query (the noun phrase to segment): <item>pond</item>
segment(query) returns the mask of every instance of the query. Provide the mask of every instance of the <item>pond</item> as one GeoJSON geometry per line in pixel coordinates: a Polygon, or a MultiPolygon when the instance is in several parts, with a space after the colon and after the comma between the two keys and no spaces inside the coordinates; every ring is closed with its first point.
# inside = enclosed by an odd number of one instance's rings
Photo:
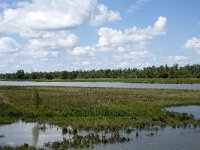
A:
{"type": "Polygon", "coordinates": [[[154,84],[136,83],[131,83],[113,82],[32,82],[26,81],[28,82],[10,81],[0,81],[0,86],[57,86],[76,87],[99,87],[118,88],[130,88],[155,89],[170,89],[189,90],[200,90],[200,84],[154,84]]]}
{"type": "MultiPolygon", "coordinates": [[[[199,143],[200,135],[200,128],[196,127],[176,128],[167,127],[163,128],[159,128],[158,130],[149,130],[151,131],[143,130],[138,130],[134,129],[131,133],[127,133],[123,130],[120,130],[120,135],[130,139],[130,142],[115,143],[111,144],[107,143],[108,144],[100,144],[94,145],[93,149],[97,150],[112,149],[118,150],[125,149],[129,149],[142,150],[146,149],[151,150],[161,149],[161,145],[163,150],[175,150],[179,149],[184,150],[195,150],[200,148],[200,141],[199,143]]],[[[67,139],[72,138],[69,134],[63,134],[61,128],[45,124],[31,123],[27,123],[20,121],[12,124],[0,126],[0,134],[5,136],[0,139],[0,146],[8,145],[13,146],[20,145],[24,143],[28,143],[30,145],[38,147],[43,147],[45,143],[49,142],[58,141],[62,140],[65,136],[67,139]]],[[[87,135],[87,133],[92,131],[77,131],[81,135],[87,135]]],[[[111,135],[109,132],[105,132],[107,137],[111,135]]],[[[103,134],[103,131],[100,131],[99,134],[103,134]]],[[[158,127],[153,128],[157,129],[158,127]]]]}
{"type": "Polygon", "coordinates": [[[200,128],[177,128],[175,129],[170,127],[166,127],[166,128],[161,129],[156,132],[154,130],[153,135],[146,131],[143,131],[139,132],[139,136],[137,138],[134,133],[129,136],[133,138],[132,139],[129,143],[121,143],[102,145],[98,145],[94,147],[94,150],[103,150],[107,149],[120,150],[132,150],[130,149],[139,150],[188,150],[195,150],[200,149],[200,141],[199,143],[200,135],[200,128]]]}
{"type": "Polygon", "coordinates": [[[183,113],[192,114],[194,117],[194,119],[200,119],[200,106],[195,105],[191,105],[189,106],[180,106],[170,107],[164,108],[164,110],[172,112],[183,113]]]}
{"type": "Polygon", "coordinates": [[[30,145],[37,147],[43,147],[44,143],[48,142],[52,142],[56,140],[63,140],[62,129],[55,126],[53,126],[45,124],[31,123],[27,123],[20,121],[18,122],[16,122],[9,125],[6,125],[0,126],[0,134],[4,136],[5,137],[0,138],[0,145],[3,146],[7,145],[12,146],[23,145],[21,144],[27,143],[30,145]]]}

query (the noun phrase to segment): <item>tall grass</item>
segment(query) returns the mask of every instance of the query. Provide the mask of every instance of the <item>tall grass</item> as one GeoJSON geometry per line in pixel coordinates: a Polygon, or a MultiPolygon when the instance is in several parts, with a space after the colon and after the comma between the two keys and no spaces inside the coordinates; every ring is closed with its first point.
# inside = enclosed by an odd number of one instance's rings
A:
{"type": "Polygon", "coordinates": [[[81,128],[119,128],[125,126],[135,126],[140,128],[152,124],[164,125],[169,124],[177,124],[181,125],[186,124],[199,124],[200,122],[195,120],[187,115],[165,112],[160,109],[167,106],[198,104],[200,104],[200,91],[184,90],[135,89],[123,89],[101,88],[81,88],[59,87],[0,87],[0,93],[3,94],[5,99],[9,100],[9,103],[0,103],[0,124],[3,123],[10,122],[11,119],[15,120],[19,118],[29,121],[33,121],[44,122],[63,126],[70,125],[77,126],[81,128]],[[33,98],[35,102],[33,104],[33,98]]]}

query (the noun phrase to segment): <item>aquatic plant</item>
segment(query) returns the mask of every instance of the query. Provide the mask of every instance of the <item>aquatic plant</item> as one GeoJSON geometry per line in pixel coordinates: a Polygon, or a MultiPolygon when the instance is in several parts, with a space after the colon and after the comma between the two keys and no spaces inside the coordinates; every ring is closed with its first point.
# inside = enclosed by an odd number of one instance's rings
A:
{"type": "Polygon", "coordinates": [[[52,143],[47,143],[44,145],[48,148],[57,149],[69,149],[73,148],[75,149],[90,148],[94,147],[95,144],[108,144],[108,143],[112,144],[118,142],[128,142],[130,139],[126,137],[120,135],[119,132],[119,131],[114,132],[111,137],[109,137],[104,134],[103,133],[100,137],[100,132],[104,132],[102,131],[95,133],[90,133],[90,132],[84,136],[78,134],[78,132],[74,133],[72,139],[63,138],[63,141],[56,141],[52,143]]]}
{"type": "Polygon", "coordinates": [[[6,136],[4,135],[0,135],[0,138],[4,138],[6,136]]]}
{"type": "Polygon", "coordinates": [[[67,134],[68,132],[68,128],[66,127],[62,127],[62,134],[67,134]]]}
{"type": "Polygon", "coordinates": [[[46,150],[43,148],[38,148],[31,146],[29,146],[29,145],[25,143],[26,144],[24,144],[20,146],[13,147],[9,146],[6,146],[0,147],[0,150],[46,150]]]}

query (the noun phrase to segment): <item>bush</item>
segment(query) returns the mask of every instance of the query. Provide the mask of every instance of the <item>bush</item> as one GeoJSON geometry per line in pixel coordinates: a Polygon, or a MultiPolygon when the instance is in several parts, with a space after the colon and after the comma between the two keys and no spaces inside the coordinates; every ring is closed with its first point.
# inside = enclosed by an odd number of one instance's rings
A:
{"type": "Polygon", "coordinates": [[[33,103],[36,108],[39,108],[42,103],[42,99],[41,99],[37,90],[36,89],[33,93],[33,103]]]}

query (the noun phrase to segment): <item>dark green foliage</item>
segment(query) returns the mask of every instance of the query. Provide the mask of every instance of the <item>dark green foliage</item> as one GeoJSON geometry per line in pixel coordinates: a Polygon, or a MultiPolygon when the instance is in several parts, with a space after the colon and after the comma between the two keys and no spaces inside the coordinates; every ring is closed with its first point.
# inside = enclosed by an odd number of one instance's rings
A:
{"type": "Polygon", "coordinates": [[[62,130],[62,134],[67,134],[68,132],[68,128],[67,127],[63,127],[62,130]]]}
{"type": "Polygon", "coordinates": [[[18,80],[24,79],[28,80],[45,79],[49,80],[52,79],[72,80],[75,79],[85,79],[112,78],[112,79],[119,78],[123,79],[136,78],[147,78],[151,79],[162,78],[166,79],[167,78],[200,78],[200,66],[199,64],[191,65],[187,65],[183,67],[179,67],[179,65],[178,64],[174,64],[174,65],[170,67],[166,65],[164,67],[163,65],[158,67],[153,66],[149,67],[146,67],[142,69],[133,68],[123,69],[117,69],[113,70],[109,69],[103,70],[102,69],[98,70],[94,70],[86,71],[88,70],[83,71],[81,70],[68,72],[70,71],[52,72],[38,72],[26,73],[25,74],[23,70],[19,70],[15,73],[12,73],[0,74],[0,79],[5,80],[13,80],[20,79],[18,80]]]}
{"type": "Polygon", "coordinates": [[[83,136],[81,136],[75,133],[74,135],[73,133],[73,140],[69,140],[65,138],[62,139],[64,140],[60,142],[56,141],[49,145],[48,144],[48,148],[55,149],[55,150],[60,149],[86,149],[90,148],[91,149],[94,145],[95,144],[105,144],[109,143],[111,144],[119,142],[121,143],[125,142],[129,142],[127,141],[131,140],[127,137],[122,136],[118,133],[113,133],[111,137],[107,137],[104,135],[103,134],[101,138],[98,134],[91,133],[87,135],[83,136]]]}
{"type": "Polygon", "coordinates": [[[24,71],[25,70],[18,70],[16,73],[16,78],[19,79],[24,79],[25,74],[24,71]]]}

